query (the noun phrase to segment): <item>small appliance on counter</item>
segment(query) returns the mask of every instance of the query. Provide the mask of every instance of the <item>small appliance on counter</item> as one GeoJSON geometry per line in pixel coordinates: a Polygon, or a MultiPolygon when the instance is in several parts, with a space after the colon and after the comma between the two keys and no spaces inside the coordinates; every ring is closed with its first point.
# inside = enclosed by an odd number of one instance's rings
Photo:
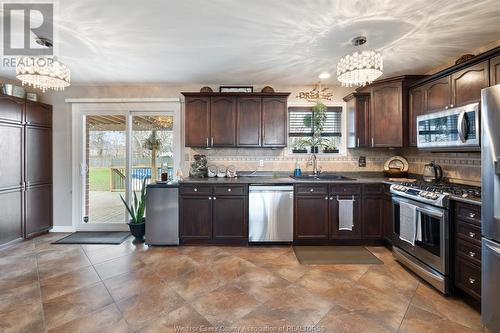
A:
{"type": "Polygon", "coordinates": [[[393,156],[386,161],[384,165],[384,174],[386,177],[397,178],[403,178],[407,177],[409,165],[407,159],[401,156],[393,156]]]}
{"type": "Polygon", "coordinates": [[[439,182],[442,178],[443,177],[443,173],[442,168],[433,161],[429,162],[431,163],[425,165],[424,167],[422,176],[424,181],[430,183],[435,183],[439,182]]]}

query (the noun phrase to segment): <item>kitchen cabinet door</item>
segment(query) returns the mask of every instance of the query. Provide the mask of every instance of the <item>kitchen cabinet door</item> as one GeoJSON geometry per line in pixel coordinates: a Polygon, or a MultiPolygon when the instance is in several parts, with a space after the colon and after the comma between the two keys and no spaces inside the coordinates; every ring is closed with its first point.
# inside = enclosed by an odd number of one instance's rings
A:
{"type": "Polygon", "coordinates": [[[326,194],[325,196],[295,197],[294,230],[294,240],[311,240],[328,239],[329,235],[329,202],[328,197],[326,194]]]}
{"type": "Polygon", "coordinates": [[[287,98],[267,97],[262,97],[262,133],[263,131],[262,146],[267,147],[286,147],[286,141],[287,109],[287,98]]]}
{"type": "Polygon", "coordinates": [[[247,97],[240,97],[237,101],[237,140],[236,145],[239,147],[257,147],[261,146],[262,130],[262,102],[261,98],[247,97]]]}
{"type": "Polygon", "coordinates": [[[28,185],[44,184],[52,182],[52,132],[50,128],[26,126],[25,133],[26,138],[25,141],[25,179],[28,185]]]}
{"type": "Polygon", "coordinates": [[[22,125],[3,123],[0,122],[0,182],[0,190],[17,187],[21,187],[23,180],[23,138],[24,134],[22,125]]]}
{"type": "Polygon", "coordinates": [[[368,239],[378,239],[382,238],[382,228],[383,200],[382,196],[378,195],[365,195],[363,199],[363,217],[362,232],[363,238],[368,239]]]}
{"type": "Polygon", "coordinates": [[[10,96],[4,95],[0,95],[0,121],[3,121],[21,123],[23,120],[23,116],[24,102],[21,100],[10,96]]]}
{"type": "Polygon", "coordinates": [[[392,243],[393,231],[393,210],[392,197],[390,194],[384,193],[383,202],[383,235],[386,242],[391,243],[392,243]]]}
{"type": "Polygon", "coordinates": [[[49,105],[28,101],[26,103],[26,125],[44,126],[49,127],[52,125],[52,107],[49,105]]]}
{"type": "Polygon", "coordinates": [[[232,97],[211,97],[210,114],[210,145],[213,147],[232,147],[236,146],[236,98],[232,97]]]}
{"type": "Polygon", "coordinates": [[[247,219],[247,204],[248,198],[244,196],[217,196],[213,198],[213,215],[212,213],[213,221],[213,238],[222,240],[225,239],[244,239],[248,238],[247,219]]]}
{"type": "Polygon", "coordinates": [[[35,236],[40,233],[49,230],[52,226],[52,184],[46,184],[44,185],[28,186],[25,192],[25,205],[26,209],[25,226],[25,237],[27,238],[35,236]]]}
{"type": "Polygon", "coordinates": [[[370,119],[371,131],[371,147],[402,147],[404,143],[403,134],[404,116],[402,102],[402,82],[394,82],[373,87],[371,97],[370,119]]]}
{"type": "Polygon", "coordinates": [[[490,85],[493,86],[499,84],[500,84],[500,56],[496,56],[498,57],[491,58],[490,61],[490,85]]]}
{"type": "MultiPolygon", "coordinates": [[[[361,239],[361,223],[362,219],[361,202],[361,196],[357,195],[354,195],[353,210],[353,224],[352,231],[346,230],[339,230],[339,204],[337,199],[337,195],[331,196],[332,200],[330,200],[330,235],[332,239],[361,239]]],[[[352,199],[353,195],[349,194],[338,195],[338,199],[352,199]]]]}
{"type": "Polygon", "coordinates": [[[369,117],[370,97],[370,93],[354,93],[345,97],[348,122],[348,148],[370,147],[369,130],[369,117]]]}
{"type": "Polygon", "coordinates": [[[489,86],[489,61],[483,61],[483,62],[473,65],[452,74],[451,81],[452,79],[452,87],[453,97],[452,104],[455,106],[459,106],[481,101],[481,89],[485,88],[489,86]]]}
{"type": "Polygon", "coordinates": [[[181,240],[200,239],[212,239],[212,201],[209,196],[182,196],[180,199],[180,234],[181,240]]]}
{"type": "Polygon", "coordinates": [[[210,97],[186,97],[185,104],[185,145],[188,147],[208,147],[210,138],[210,97]]]}
{"type": "Polygon", "coordinates": [[[409,90],[409,123],[408,127],[409,142],[409,146],[417,147],[417,117],[425,113],[425,108],[424,110],[425,103],[425,99],[424,88],[421,86],[409,90]]]}
{"type": "Polygon", "coordinates": [[[22,226],[22,201],[23,191],[19,188],[10,190],[0,191],[0,211],[2,212],[0,215],[0,245],[19,239],[23,237],[22,226]]]}
{"type": "Polygon", "coordinates": [[[424,86],[425,96],[425,112],[430,113],[442,110],[446,107],[450,106],[452,103],[451,76],[447,76],[442,78],[432,81],[428,83],[424,86]]]}

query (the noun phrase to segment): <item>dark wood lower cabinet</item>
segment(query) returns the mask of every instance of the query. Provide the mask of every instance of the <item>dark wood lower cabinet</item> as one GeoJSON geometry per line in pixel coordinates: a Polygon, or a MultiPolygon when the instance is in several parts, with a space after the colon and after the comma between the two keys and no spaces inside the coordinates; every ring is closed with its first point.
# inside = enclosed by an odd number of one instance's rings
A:
{"type": "Polygon", "coordinates": [[[394,231],[394,224],[393,211],[392,196],[389,190],[389,185],[384,185],[384,190],[382,202],[383,206],[383,219],[382,223],[383,227],[383,238],[386,244],[392,244],[392,239],[394,231]]]}
{"type": "Polygon", "coordinates": [[[209,196],[184,196],[180,198],[180,214],[181,222],[180,235],[183,240],[196,239],[211,239],[212,235],[211,210],[212,201],[209,196]]]}
{"type": "Polygon", "coordinates": [[[321,196],[307,196],[301,197],[299,196],[295,198],[294,235],[295,240],[315,239],[329,239],[329,198],[325,195],[321,196]]]}
{"type": "Polygon", "coordinates": [[[26,214],[25,223],[25,237],[27,238],[32,237],[42,232],[48,231],[52,226],[52,184],[42,184],[44,185],[30,186],[25,192],[25,210],[26,214]]]}
{"type": "Polygon", "coordinates": [[[0,215],[0,245],[9,243],[9,242],[23,238],[22,222],[22,208],[23,192],[20,188],[8,190],[0,191],[0,211],[2,212],[0,215]]]}
{"type": "Polygon", "coordinates": [[[181,186],[180,193],[180,234],[181,242],[185,243],[194,242],[210,243],[227,242],[240,242],[248,240],[248,206],[247,185],[213,185],[215,186],[186,184],[181,186]]]}
{"type": "Polygon", "coordinates": [[[365,195],[363,198],[363,219],[362,230],[363,238],[370,239],[378,239],[382,238],[382,234],[383,206],[383,195],[365,195]]]}
{"type": "Polygon", "coordinates": [[[245,196],[216,196],[212,203],[213,207],[213,211],[212,215],[213,219],[213,239],[244,239],[248,238],[247,220],[248,212],[247,206],[248,198],[245,196]]]}

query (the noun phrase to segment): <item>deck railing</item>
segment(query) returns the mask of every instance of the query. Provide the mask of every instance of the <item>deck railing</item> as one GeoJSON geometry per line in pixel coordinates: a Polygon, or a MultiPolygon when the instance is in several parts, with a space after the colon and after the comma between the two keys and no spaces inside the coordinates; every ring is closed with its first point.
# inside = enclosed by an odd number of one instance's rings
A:
{"type": "MultiPolygon", "coordinates": [[[[151,181],[151,167],[132,167],[132,179],[131,183],[132,187],[132,191],[140,191],[142,186],[143,179],[147,178],[146,179],[146,184],[149,184],[151,181]]],[[[110,184],[110,191],[119,191],[123,192],[126,188],[126,169],[123,167],[111,167],[111,171],[110,175],[111,179],[110,184]]],[[[158,175],[162,174],[161,173],[161,168],[158,168],[158,175]]]]}

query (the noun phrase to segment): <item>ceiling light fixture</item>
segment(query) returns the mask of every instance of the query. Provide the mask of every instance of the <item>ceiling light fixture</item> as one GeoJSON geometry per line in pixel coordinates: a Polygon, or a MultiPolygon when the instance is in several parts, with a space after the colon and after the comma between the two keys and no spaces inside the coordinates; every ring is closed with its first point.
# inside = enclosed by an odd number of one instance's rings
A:
{"type": "Polygon", "coordinates": [[[322,73],[318,75],[319,79],[327,79],[331,77],[331,75],[329,73],[325,72],[322,73]]]}
{"type": "MultiPolygon", "coordinates": [[[[365,49],[359,52],[357,51],[352,54],[347,55],[341,58],[337,65],[337,78],[342,84],[342,86],[350,87],[355,85],[360,86],[364,86],[371,83],[383,74],[383,61],[381,53],[374,50],[365,49]]],[[[364,36],[353,38],[352,43],[356,47],[365,44],[367,40],[364,36]]]]}

